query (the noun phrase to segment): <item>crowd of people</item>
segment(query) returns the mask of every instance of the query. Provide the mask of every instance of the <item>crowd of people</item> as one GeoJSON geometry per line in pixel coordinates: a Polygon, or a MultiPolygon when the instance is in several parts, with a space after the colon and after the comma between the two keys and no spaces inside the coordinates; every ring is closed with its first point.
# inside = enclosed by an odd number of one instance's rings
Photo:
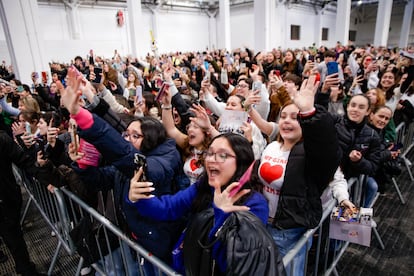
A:
{"type": "MultiPolygon", "coordinates": [[[[11,162],[25,170],[51,191],[56,187],[67,186],[92,207],[96,207],[96,191],[113,190],[116,222],[131,238],[169,265],[180,263],[175,269],[191,275],[220,275],[230,271],[248,274],[289,273],[291,268],[284,268],[281,260],[307,230],[318,226],[322,215],[323,194],[336,198],[339,204],[352,211],[356,207],[349,199],[346,180],[362,174],[367,176],[362,205],[370,208],[377,193],[384,194],[394,171],[387,164],[398,159],[399,153],[395,129],[399,123],[411,123],[414,117],[414,49],[389,49],[385,47],[338,45],[334,48],[320,47],[255,52],[247,48],[153,55],[148,54],[145,59],[122,56],[116,51],[112,58],[98,57],[92,49],[85,57],[78,56],[68,64],[50,63],[50,72],[32,72],[32,84],[24,84],[15,78],[12,68],[2,64],[0,72],[0,148],[9,154],[0,161],[1,176],[8,175],[0,185],[0,235],[12,253],[18,274],[37,275],[26,249],[19,223],[21,195],[11,171],[11,162]],[[225,223],[231,223],[236,219],[242,219],[269,234],[260,236],[261,243],[268,244],[272,252],[243,247],[245,251],[261,255],[261,261],[267,263],[266,270],[254,263],[255,256],[229,250],[231,238],[218,234],[225,223]],[[179,238],[184,235],[183,260],[173,262],[172,250],[179,238]],[[202,243],[212,245],[208,251],[202,243]]],[[[295,275],[303,275],[306,253],[305,246],[295,258],[295,275]]],[[[128,271],[138,275],[138,263],[130,255],[128,271]]],[[[146,261],[143,265],[145,275],[155,275],[156,268],[146,261]]],[[[245,239],[259,239],[240,230],[245,239]]]]}

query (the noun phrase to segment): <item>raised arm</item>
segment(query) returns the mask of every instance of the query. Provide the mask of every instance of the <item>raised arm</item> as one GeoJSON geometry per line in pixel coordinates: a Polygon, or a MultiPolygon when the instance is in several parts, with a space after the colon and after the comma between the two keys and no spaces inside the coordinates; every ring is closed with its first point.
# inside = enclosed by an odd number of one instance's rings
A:
{"type": "Polygon", "coordinates": [[[166,92],[164,97],[162,101],[163,102],[161,107],[162,109],[162,122],[166,130],[169,137],[173,138],[176,142],[176,143],[181,149],[185,149],[188,143],[188,136],[183,133],[180,131],[178,129],[175,125],[172,112],[171,95],[170,89],[169,88],[166,92]]]}

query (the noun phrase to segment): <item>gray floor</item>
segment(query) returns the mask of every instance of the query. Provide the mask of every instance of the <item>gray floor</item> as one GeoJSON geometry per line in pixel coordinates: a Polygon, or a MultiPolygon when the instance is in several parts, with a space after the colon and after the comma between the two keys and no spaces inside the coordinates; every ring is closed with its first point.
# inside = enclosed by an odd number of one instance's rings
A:
{"type": "MultiPolygon", "coordinates": [[[[32,203],[23,226],[23,230],[25,234],[25,238],[31,258],[36,265],[38,272],[47,273],[58,243],[58,239],[51,236],[50,226],[46,224],[42,217],[34,205],[32,203]]],[[[53,273],[53,275],[75,275],[77,263],[80,257],[68,255],[63,248],[60,251],[53,273]]],[[[17,275],[14,271],[14,262],[10,255],[8,261],[5,263],[0,264],[0,275],[17,275]]],[[[9,254],[7,250],[4,244],[1,247],[2,250],[9,254]]],[[[24,192],[23,195],[26,197],[24,192]]]]}
{"type": "MultiPolygon", "coordinates": [[[[380,196],[374,207],[374,213],[378,226],[378,230],[385,245],[385,250],[381,249],[377,241],[373,238],[370,247],[355,245],[350,246],[337,266],[339,275],[366,276],[373,275],[377,276],[388,275],[414,275],[414,211],[414,201],[410,200],[414,197],[414,182],[412,184],[406,171],[397,179],[403,194],[407,201],[406,205],[402,205],[399,200],[394,188],[390,186],[385,196],[380,196]]],[[[57,245],[57,239],[51,236],[50,229],[42,219],[35,207],[32,207],[23,226],[24,231],[30,254],[37,267],[40,272],[46,273],[57,245]]],[[[58,261],[53,272],[54,275],[75,275],[78,257],[74,256],[68,256],[62,248],[59,255],[58,261]]],[[[13,262],[10,257],[8,262],[0,264],[0,275],[15,275],[13,268],[13,262]]],[[[414,160],[414,153],[410,155],[410,160],[414,160]]],[[[0,248],[8,253],[4,245],[0,248]]]]}

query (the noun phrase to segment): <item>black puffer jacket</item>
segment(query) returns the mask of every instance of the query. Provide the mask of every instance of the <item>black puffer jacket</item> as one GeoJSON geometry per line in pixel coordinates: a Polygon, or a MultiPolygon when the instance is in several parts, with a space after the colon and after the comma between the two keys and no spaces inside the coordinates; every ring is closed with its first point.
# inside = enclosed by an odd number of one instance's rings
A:
{"type": "Polygon", "coordinates": [[[309,229],[317,226],[322,216],[322,208],[320,197],[324,189],[327,187],[339,165],[340,158],[340,152],[332,118],[323,106],[317,106],[316,114],[309,118],[300,120],[303,136],[303,142],[299,142],[291,150],[286,167],[285,174],[284,183],[281,190],[277,209],[274,221],[274,227],[281,229],[288,229],[302,227],[309,229]]]}
{"type": "Polygon", "coordinates": [[[365,120],[358,124],[350,120],[345,116],[334,116],[335,125],[339,142],[342,152],[342,156],[341,167],[347,179],[362,174],[374,176],[378,168],[381,156],[381,140],[376,131],[367,125],[365,120]],[[356,162],[352,162],[349,157],[349,155],[352,150],[357,150],[362,153],[362,157],[360,161],[356,162]]]}

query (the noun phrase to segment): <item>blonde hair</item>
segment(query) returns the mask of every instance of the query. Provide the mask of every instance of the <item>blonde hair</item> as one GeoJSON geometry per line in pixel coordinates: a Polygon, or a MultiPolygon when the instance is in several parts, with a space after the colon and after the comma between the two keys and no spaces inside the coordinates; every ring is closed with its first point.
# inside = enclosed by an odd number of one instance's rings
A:
{"type": "Polygon", "coordinates": [[[37,101],[37,100],[32,97],[24,97],[19,100],[23,105],[25,107],[25,111],[29,112],[40,113],[40,107],[37,101]]]}

